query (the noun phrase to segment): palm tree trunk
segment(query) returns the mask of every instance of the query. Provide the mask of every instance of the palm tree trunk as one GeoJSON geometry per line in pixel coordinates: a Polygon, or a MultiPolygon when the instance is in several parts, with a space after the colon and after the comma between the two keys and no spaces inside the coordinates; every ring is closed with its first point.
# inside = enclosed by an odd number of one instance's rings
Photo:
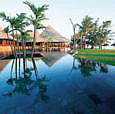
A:
{"type": "Polygon", "coordinates": [[[17,80],[17,59],[16,57],[15,66],[15,74],[17,80]]]}
{"type": "Polygon", "coordinates": [[[73,43],[74,47],[74,52],[76,49],[76,44],[75,33],[75,27],[73,27],[74,37],[73,43]]]}
{"type": "Polygon", "coordinates": [[[91,45],[91,49],[94,49],[94,45],[91,45]]]}
{"type": "Polygon", "coordinates": [[[17,57],[16,53],[16,49],[15,45],[16,46],[15,41],[14,37],[15,39],[14,34],[13,27],[11,25],[12,31],[13,40],[14,44],[13,43],[14,47],[14,53],[15,59],[17,57]]]}
{"type": "Polygon", "coordinates": [[[11,79],[12,77],[13,68],[15,60],[14,58],[12,63],[11,70],[11,79]]]}
{"type": "MultiPolygon", "coordinates": [[[[14,55],[14,49],[13,51],[12,44],[11,46],[9,42],[8,42],[12,52],[14,55]]],[[[10,40],[8,33],[7,34],[7,38],[10,40]]]]}
{"type": "Polygon", "coordinates": [[[102,45],[99,45],[99,49],[102,49],[102,45]]]}
{"type": "Polygon", "coordinates": [[[82,37],[80,40],[80,49],[82,49],[82,37]]]}
{"type": "Polygon", "coordinates": [[[21,75],[20,70],[21,72],[21,66],[20,68],[21,64],[21,60],[19,55],[19,79],[20,77],[20,73],[21,75]]]}
{"type": "Polygon", "coordinates": [[[39,79],[40,78],[38,72],[36,64],[34,58],[32,56],[32,61],[35,73],[36,77],[36,79],[39,79]]]}
{"type": "MultiPolygon", "coordinates": [[[[17,48],[18,52],[20,52],[19,44],[19,40],[18,35],[17,38],[17,42],[16,40],[17,48]]],[[[16,35],[17,35],[17,31],[16,30],[16,35]]]]}
{"type": "Polygon", "coordinates": [[[36,38],[35,40],[36,36],[36,27],[34,25],[34,37],[32,47],[32,58],[34,54],[34,51],[35,45],[36,43],[36,38]]]}
{"type": "Polygon", "coordinates": [[[23,65],[24,75],[24,79],[26,77],[25,73],[26,69],[26,63],[25,65],[26,60],[25,62],[25,57],[23,57],[23,65]]]}

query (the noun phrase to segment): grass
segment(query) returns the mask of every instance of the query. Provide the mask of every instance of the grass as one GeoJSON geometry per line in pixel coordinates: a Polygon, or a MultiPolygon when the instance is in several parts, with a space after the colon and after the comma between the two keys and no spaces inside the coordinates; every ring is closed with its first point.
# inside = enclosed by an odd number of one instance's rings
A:
{"type": "Polygon", "coordinates": [[[109,64],[115,66],[115,50],[108,50],[102,49],[104,50],[96,49],[87,49],[85,50],[78,50],[78,54],[77,57],[78,57],[90,60],[94,60],[98,62],[102,62],[106,64],[109,64]]]}

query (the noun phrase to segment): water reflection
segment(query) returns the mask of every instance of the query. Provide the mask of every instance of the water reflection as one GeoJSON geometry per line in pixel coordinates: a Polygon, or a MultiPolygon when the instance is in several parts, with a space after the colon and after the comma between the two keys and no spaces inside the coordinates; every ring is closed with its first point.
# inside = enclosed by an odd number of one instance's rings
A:
{"type": "Polygon", "coordinates": [[[1,99],[0,106],[0,112],[4,114],[4,113],[13,114],[13,113],[20,114],[77,114],[81,113],[86,114],[106,114],[106,112],[109,114],[114,114],[115,110],[114,108],[115,98],[115,86],[114,73],[115,67],[105,64],[80,58],[74,58],[70,55],[63,53],[47,53],[45,57],[40,59],[41,58],[21,58],[10,60],[7,63],[1,71],[0,76],[0,101],[1,99]]]}
{"type": "Polygon", "coordinates": [[[107,65],[106,65],[102,63],[98,63],[92,60],[87,60],[82,58],[78,58],[79,63],[78,68],[79,68],[81,73],[82,73],[83,76],[91,76],[91,72],[96,72],[98,70],[97,67],[100,69],[100,72],[107,73],[108,72],[108,68],[107,65]]]}
{"type": "Polygon", "coordinates": [[[98,71],[98,68],[100,72],[104,73],[108,73],[108,68],[106,64],[98,62],[92,60],[88,60],[83,58],[73,58],[72,66],[71,70],[71,74],[73,70],[80,70],[81,73],[84,77],[91,76],[91,73],[94,72],[98,71]]]}
{"type": "Polygon", "coordinates": [[[12,90],[8,90],[8,92],[4,93],[3,96],[12,96],[17,93],[19,94],[28,95],[26,96],[31,95],[33,90],[37,89],[38,92],[36,93],[36,97],[34,101],[33,100],[33,104],[37,104],[37,103],[39,100],[40,99],[45,102],[47,102],[49,98],[49,96],[47,96],[46,91],[47,93],[48,85],[44,82],[48,79],[46,79],[46,75],[45,75],[41,78],[40,78],[36,64],[34,58],[31,58],[32,63],[33,65],[33,69],[31,66],[29,69],[28,64],[28,60],[25,58],[22,59],[18,58],[17,60],[17,58],[13,60],[11,67],[11,72],[9,77],[11,77],[5,82],[9,85],[13,86],[13,89],[12,90]],[[35,79],[33,79],[32,74],[34,70],[35,74],[35,79]],[[15,72],[15,76],[11,75],[13,74],[13,68],[15,72]],[[23,67],[23,72],[21,71],[21,67],[23,67]]]}
{"type": "Polygon", "coordinates": [[[49,67],[53,66],[55,64],[62,58],[67,55],[66,53],[62,52],[58,52],[50,53],[52,52],[48,52],[46,53],[45,54],[45,55],[42,59],[43,62],[49,67]]]}

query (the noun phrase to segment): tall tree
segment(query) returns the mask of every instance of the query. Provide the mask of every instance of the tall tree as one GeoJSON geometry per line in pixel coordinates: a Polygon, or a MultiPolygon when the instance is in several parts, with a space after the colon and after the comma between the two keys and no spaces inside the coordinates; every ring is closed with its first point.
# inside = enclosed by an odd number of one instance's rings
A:
{"type": "Polygon", "coordinates": [[[97,18],[97,19],[93,24],[92,28],[88,33],[86,39],[89,41],[87,42],[90,46],[91,44],[91,49],[93,49],[95,45],[96,46],[97,46],[98,34],[98,26],[99,18],[97,18]]]}
{"type": "MultiPolygon", "coordinates": [[[[83,34],[81,36],[80,44],[82,48],[83,41],[85,43],[86,42],[85,39],[86,39],[88,32],[90,32],[92,30],[92,27],[93,27],[93,18],[90,17],[88,15],[83,18],[83,21],[81,22],[81,25],[80,24],[77,24],[79,26],[79,30],[83,34]]],[[[85,45],[85,44],[84,45],[85,45]]],[[[85,47],[84,48],[85,48],[85,47]]]]}
{"type": "Polygon", "coordinates": [[[40,29],[45,27],[41,24],[41,20],[42,21],[46,19],[45,14],[44,14],[47,9],[48,11],[48,5],[44,5],[36,7],[35,5],[27,1],[22,2],[27,5],[29,7],[33,14],[33,17],[32,15],[28,18],[32,24],[34,28],[34,36],[32,48],[32,56],[33,58],[34,49],[36,42],[36,35],[37,29],[40,29]]]}
{"type": "MultiPolygon", "coordinates": [[[[9,30],[10,33],[11,31],[14,43],[15,44],[16,44],[14,35],[15,33],[14,34],[15,27],[14,27],[17,23],[16,18],[14,17],[7,16],[4,12],[0,12],[0,18],[2,18],[4,22],[5,20],[8,24],[9,23],[10,32],[9,30]]],[[[16,58],[16,47],[14,45],[14,55],[16,58]]]]}
{"type": "Polygon", "coordinates": [[[100,26],[99,26],[98,31],[97,35],[98,33],[98,38],[97,42],[99,46],[99,48],[102,48],[102,45],[106,43],[108,39],[108,36],[111,31],[110,29],[109,29],[111,25],[111,21],[103,21],[102,25],[100,26]]]}
{"type": "MultiPolygon", "coordinates": [[[[14,41],[16,44],[15,46],[14,44],[14,50],[15,54],[14,52],[15,57],[17,57],[16,51],[19,51],[19,47],[18,46],[19,40],[21,41],[22,41],[23,52],[25,49],[25,38],[27,38],[27,32],[30,30],[25,30],[25,29],[29,24],[26,18],[26,14],[24,13],[16,14],[16,16],[15,17],[5,16],[7,15],[3,12],[1,13],[0,14],[0,18],[1,18],[10,24],[9,25],[9,26],[4,29],[9,39],[8,33],[11,33],[12,36],[14,41]],[[21,39],[20,40],[18,36],[17,38],[17,35],[19,32],[20,36],[21,39]]],[[[24,54],[25,56],[25,53],[24,54]]]]}
{"type": "MultiPolygon", "coordinates": [[[[81,23],[82,24],[78,24],[79,28],[79,29],[78,33],[81,32],[80,39],[81,39],[80,43],[82,46],[83,40],[85,43],[87,38],[87,43],[92,46],[91,47],[93,50],[94,46],[99,46],[99,48],[102,48],[102,45],[106,43],[108,38],[108,34],[112,31],[109,29],[111,25],[111,21],[104,21],[100,26],[99,23],[99,19],[98,17],[96,21],[93,21],[93,18],[89,17],[90,16],[85,16],[85,17],[81,23]]],[[[79,33],[78,35],[78,37],[76,33],[77,38],[79,38],[79,33]]]]}

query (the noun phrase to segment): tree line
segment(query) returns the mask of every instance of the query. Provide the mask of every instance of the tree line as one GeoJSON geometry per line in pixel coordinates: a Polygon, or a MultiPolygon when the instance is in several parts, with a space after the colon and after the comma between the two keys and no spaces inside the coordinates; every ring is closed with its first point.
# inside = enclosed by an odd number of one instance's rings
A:
{"type": "Polygon", "coordinates": [[[78,31],[76,33],[75,30],[73,31],[75,32],[73,36],[72,35],[71,39],[73,42],[73,44],[76,44],[76,42],[80,42],[80,44],[81,46],[83,42],[87,43],[87,45],[90,45],[92,50],[94,48],[96,47],[94,46],[99,46],[97,47],[102,48],[102,45],[106,43],[107,43],[108,38],[108,34],[109,35],[111,31],[110,26],[111,28],[111,22],[110,20],[104,21],[100,23],[99,19],[98,17],[95,21],[94,18],[91,17],[87,15],[88,16],[85,16],[80,24],[76,23],[78,24],[73,24],[73,28],[76,29],[74,28],[78,27],[78,31]]]}

